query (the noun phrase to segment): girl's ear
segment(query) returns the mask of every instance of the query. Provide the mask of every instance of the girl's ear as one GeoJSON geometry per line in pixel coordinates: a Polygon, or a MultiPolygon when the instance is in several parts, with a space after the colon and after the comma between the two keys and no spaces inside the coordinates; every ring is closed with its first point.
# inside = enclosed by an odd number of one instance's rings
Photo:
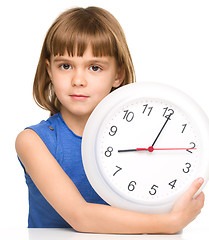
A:
{"type": "Polygon", "coordinates": [[[49,76],[52,81],[52,79],[51,66],[49,61],[47,58],[45,62],[46,62],[46,68],[49,76]]]}
{"type": "Polygon", "coordinates": [[[116,88],[120,86],[124,80],[125,78],[125,70],[123,67],[119,69],[116,75],[115,80],[113,84],[113,87],[116,88]]]}

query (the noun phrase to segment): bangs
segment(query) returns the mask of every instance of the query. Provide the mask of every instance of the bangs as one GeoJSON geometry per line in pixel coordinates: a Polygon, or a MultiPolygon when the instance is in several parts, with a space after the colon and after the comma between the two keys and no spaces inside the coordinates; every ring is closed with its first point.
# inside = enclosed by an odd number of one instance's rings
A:
{"type": "Polygon", "coordinates": [[[82,17],[71,18],[71,19],[68,18],[58,24],[57,21],[57,27],[52,36],[50,42],[48,42],[48,52],[49,56],[54,55],[54,56],[59,55],[64,55],[67,49],[69,56],[78,56],[82,57],[86,49],[90,46],[92,49],[92,53],[95,57],[108,56],[113,56],[118,58],[118,51],[116,42],[115,38],[113,34],[103,22],[99,21],[91,14],[86,14],[86,16],[82,15],[82,17]]]}

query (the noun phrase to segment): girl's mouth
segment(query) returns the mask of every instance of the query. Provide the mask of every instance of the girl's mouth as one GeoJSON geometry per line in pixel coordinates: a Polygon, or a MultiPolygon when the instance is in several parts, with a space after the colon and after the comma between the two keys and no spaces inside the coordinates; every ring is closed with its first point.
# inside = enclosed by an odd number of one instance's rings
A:
{"type": "Polygon", "coordinates": [[[73,94],[75,95],[70,95],[72,99],[77,100],[81,100],[79,101],[86,100],[89,96],[77,94],[73,94]]]}

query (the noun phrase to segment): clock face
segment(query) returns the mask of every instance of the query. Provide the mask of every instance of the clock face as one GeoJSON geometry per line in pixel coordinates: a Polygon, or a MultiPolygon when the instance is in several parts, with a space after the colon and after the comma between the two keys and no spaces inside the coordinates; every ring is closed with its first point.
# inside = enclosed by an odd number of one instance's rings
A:
{"type": "Polygon", "coordinates": [[[124,198],[134,202],[149,203],[156,203],[169,198],[174,195],[191,182],[198,170],[200,162],[201,146],[197,128],[194,122],[178,107],[173,104],[161,99],[146,99],[140,98],[129,102],[119,107],[115,107],[106,117],[102,124],[98,133],[96,151],[96,155],[100,171],[108,184],[124,198]]]}
{"type": "Polygon", "coordinates": [[[82,145],[82,155],[85,172],[92,186],[99,195],[107,202],[111,205],[125,209],[151,213],[169,212],[175,201],[189,186],[195,178],[202,177],[205,179],[204,186],[208,180],[209,170],[209,153],[208,149],[209,139],[209,121],[205,114],[197,104],[190,97],[178,90],[171,87],[155,83],[135,83],[119,88],[110,94],[100,102],[91,115],[84,130],[82,145]]]}

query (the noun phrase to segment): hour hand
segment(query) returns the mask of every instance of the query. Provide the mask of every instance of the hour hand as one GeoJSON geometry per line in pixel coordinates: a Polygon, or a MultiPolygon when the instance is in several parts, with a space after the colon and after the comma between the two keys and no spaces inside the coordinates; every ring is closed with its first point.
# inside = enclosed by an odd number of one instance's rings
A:
{"type": "Polygon", "coordinates": [[[146,148],[136,148],[134,149],[128,149],[118,150],[118,152],[127,152],[140,151],[148,151],[148,149],[146,148]]]}

